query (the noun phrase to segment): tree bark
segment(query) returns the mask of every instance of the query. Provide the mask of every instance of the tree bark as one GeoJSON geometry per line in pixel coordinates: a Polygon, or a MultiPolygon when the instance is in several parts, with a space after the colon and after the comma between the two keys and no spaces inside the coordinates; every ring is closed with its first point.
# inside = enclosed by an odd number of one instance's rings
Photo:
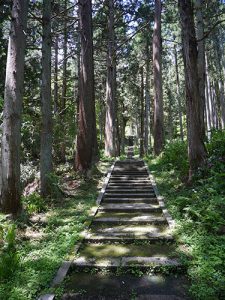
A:
{"type": "Polygon", "coordinates": [[[164,136],[163,113],[163,104],[162,81],[162,76],[161,57],[162,53],[161,30],[161,0],[155,0],[155,19],[154,23],[153,42],[153,66],[154,88],[154,151],[156,155],[159,155],[163,148],[164,140],[164,136]]]}
{"type": "Polygon", "coordinates": [[[179,123],[180,129],[180,135],[182,142],[184,139],[183,127],[182,114],[181,98],[180,89],[180,83],[179,74],[178,63],[177,52],[176,45],[174,42],[174,54],[175,60],[176,78],[176,83],[178,104],[179,123]]]}
{"type": "Polygon", "coordinates": [[[199,88],[197,61],[197,46],[195,29],[194,24],[193,8],[191,0],[178,0],[178,6],[180,15],[182,36],[183,54],[184,61],[185,79],[186,94],[187,114],[188,147],[188,154],[190,167],[189,170],[189,180],[191,180],[193,174],[198,168],[204,164],[206,155],[206,151],[202,135],[201,126],[198,125],[201,124],[201,108],[199,88]]]}
{"type": "Polygon", "coordinates": [[[93,43],[92,20],[92,9],[91,0],[79,0],[79,15],[81,39],[81,53],[80,76],[79,110],[79,118],[77,142],[77,148],[75,162],[75,166],[76,170],[86,175],[96,161],[98,156],[97,138],[96,131],[95,99],[94,94],[94,74],[93,51],[93,43]]]}
{"type": "MultiPolygon", "coordinates": [[[[68,53],[67,44],[67,15],[65,15],[63,31],[63,65],[62,84],[62,93],[61,98],[62,96],[61,103],[61,116],[60,121],[62,124],[62,128],[65,121],[66,98],[67,94],[67,51],[68,53]]],[[[61,142],[60,148],[60,159],[62,163],[65,163],[66,159],[66,146],[64,138],[63,138],[61,142]]],[[[64,11],[68,10],[67,9],[67,0],[65,0],[64,3],[64,11]]]]}
{"type": "Polygon", "coordinates": [[[117,148],[118,146],[116,116],[116,66],[115,43],[114,20],[114,0],[108,0],[108,8],[109,12],[108,19],[108,45],[107,68],[106,91],[106,108],[105,131],[105,155],[111,157],[115,156],[118,149],[117,148]]]}
{"type": "Polygon", "coordinates": [[[149,142],[150,116],[150,70],[149,51],[149,40],[147,37],[146,50],[146,70],[145,95],[145,116],[144,135],[144,150],[146,155],[148,155],[149,151],[149,142]]]}
{"type": "Polygon", "coordinates": [[[41,194],[44,198],[50,195],[50,189],[49,174],[53,171],[52,162],[52,114],[51,91],[51,1],[47,0],[43,0],[43,26],[42,49],[42,74],[41,97],[41,115],[42,119],[41,142],[40,165],[41,190],[41,194]]]}
{"type": "Polygon", "coordinates": [[[140,157],[143,157],[144,155],[144,71],[142,66],[141,71],[141,83],[140,100],[140,133],[140,157]]]}
{"type": "Polygon", "coordinates": [[[18,214],[21,208],[20,193],[20,157],[21,135],[21,119],[23,95],[24,67],[25,45],[27,20],[28,0],[14,0],[12,3],[12,12],[11,27],[8,46],[8,51],[6,71],[5,91],[4,96],[4,104],[2,133],[1,170],[1,207],[3,211],[7,213],[18,214]]]}
{"type": "Polygon", "coordinates": [[[206,74],[205,67],[205,50],[204,29],[204,21],[203,16],[204,0],[195,0],[196,18],[196,36],[198,41],[197,45],[198,49],[198,61],[197,59],[198,65],[199,89],[200,97],[200,122],[199,126],[201,127],[202,136],[204,140],[205,136],[204,116],[205,100],[205,78],[206,74]]]}
{"type": "Polygon", "coordinates": [[[59,94],[58,93],[58,51],[59,49],[58,44],[59,40],[58,33],[55,38],[55,42],[54,47],[55,53],[54,70],[54,114],[56,114],[58,110],[59,94]]]}

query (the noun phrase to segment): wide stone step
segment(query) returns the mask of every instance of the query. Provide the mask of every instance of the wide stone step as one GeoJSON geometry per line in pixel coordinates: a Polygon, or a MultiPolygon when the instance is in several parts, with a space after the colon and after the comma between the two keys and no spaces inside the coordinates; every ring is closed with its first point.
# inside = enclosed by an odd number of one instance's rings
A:
{"type": "Polygon", "coordinates": [[[137,267],[141,269],[145,269],[151,267],[177,267],[181,266],[181,264],[179,260],[174,258],[174,259],[166,257],[124,257],[120,258],[98,259],[92,258],[88,259],[83,256],[81,256],[72,263],[73,267],[83,267],[108,268],[129,267],[137,267]]]}
{"type": "Polygon", "coordinates": [[[115,182],[109,181],[108,186],[109,187],[119,186],[124,187],[134,187],[139,188],[146,187],[150,188],[149,187],[153,188],[151,184],[149,183],[151,182],[134,182],[136,181],[132,182],[128,181],[129,182],[120,182],[122,181],[115,182]]]}
{"type": "Polygon", "coordinates": [[[151,185],[151,181],[149,179],[139,180],[133,179],[135,180],[128,180],[126,179],[122,180],[119,178],[117,179],[113,178],[115,179],[110,179],[109,182],[109,184],[130,184],[128,185],[136,184],[141,185],[146,184],[151,185]]]}
{"type": "Polygon", "coordinates": [[[144,234],[140,232],[139,234],[134,234],[121,232],[118,232],[114,233],[108,233],[94,234],[88,233],[85,237],[85,242],[90,243],[109,242],[124,243],[129,244],[137,242],[135,241],[148,242],[155,243],[160,242],[164,243],[169,242],[173,242],[174,238],[170,235],[162,235],[155,233],[148,233],[144,234]]]}
{"type": "Polygon", "coordinates": [[[154,192],[142,193],[123,193],[109,192],[105,192],[104,197],[104,198],[108,197],[106,198],[154,198],[156,197],[154,192]]]}
{"type": "Polygon", "coordinates": [[[143,204],[104,204],[99,207],[99,211],[103,211],[114,212],[114,211],[119,212],[132,212],[136,211],[143,212],[155,212],[160,211],[162,210],[160,206],[156,204],[147,204],[149,205],[143,204]]]}
{"type": "Polygon", "coordinates": [[[137,216],[128,218],[124,217],[104,217],[94,218],[93,221],[94,224],[99,223],[119,224],[168,224],[165,218],[164,217],[160,217],[148,216],[144,215],[142,216],[137,216]]]}
{"type": "Polygon", "coordinates": [[[103,198],[102,204],[103,203],[122,203],[120,204],[125,203],[150,203],[148,204],[158,203],[158,202],[157,198],[103,198]]]}
{"type": "Polygon", "coordinates": [[[139,189],[135,187],[126,188],[124,187],[109,187],[111,186],[107,187],[106,192],[107,193],[111,192],[116,193],[114,192],[119,193],[128,193],[126,194],[133,193],[154,193],[154,189],[151,187],[147,188],[147,187],[140,189],[139,189]]]}

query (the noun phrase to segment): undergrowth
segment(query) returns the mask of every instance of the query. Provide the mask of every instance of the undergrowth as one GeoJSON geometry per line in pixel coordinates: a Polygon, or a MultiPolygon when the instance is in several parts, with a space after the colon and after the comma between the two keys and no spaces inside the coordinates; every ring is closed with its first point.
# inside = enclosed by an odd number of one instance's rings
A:
{"type": "Polygon", "coordinates": [[[80,187],[76,189],[74,196],[44,200],[36,193],[23,198],[24,210],[23,214],[15,222],[3,215],[0,216],[0,300],[25,300],[34,299],[43,294],[50,292],[49,286],[57,270],[63,261],[69,258],[74,247],[80,238],[79,234],[84,228],[90,218],[89,215],[90,208],[94,206],[97,195],[97,186],[100,177],[99,174],[93,179],[85,182],[81,180],[80,187]]]}
{"type": "Polygon", "coordinates": [[[225,299],[225,132],[218,131],[213,133],[211,140],[207,145],[208,153],[208,158],[206,166],[198,171],[194,178],[192,186],[185,184],[185,172],[187,173],[188,164],[186,152],[186,144],[177,141],[167,146],[163,154],[156,159],[147,159],[151,171],[155,176],[161,194],[165,196],[168,209],[177,223],[176,231],[179,242],[184,244],[188,254],[186,261],[189,276],[192,283],[190,288],[190,292],[193,299],[204,300],[214,300],[225,299]]]}

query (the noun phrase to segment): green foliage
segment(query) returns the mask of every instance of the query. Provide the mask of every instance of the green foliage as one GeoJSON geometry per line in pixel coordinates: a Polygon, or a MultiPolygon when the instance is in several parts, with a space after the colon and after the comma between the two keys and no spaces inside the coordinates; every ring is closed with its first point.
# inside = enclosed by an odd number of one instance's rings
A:
{"type": "Polygon", "coordinates": [[[186,176],[188,173],[188,165],[187,148],[187,144],[188,143],[177,140],[170,143],[166,145],[163,153],[161,158],[161,162],[164,166],[164,168],[168,170],[172,168],[179,172],[181,176],[186,176]]]}
{"type": "MultiPolygon", "coordinates": [[[[35,236],[37,232],[41,236],[34,238],[21,238],[21,233],[17,235],[17,239],[12,238],[8,238],[8,241],[15,240],[14,244],[17,248],[16,257],[20,257],[20,261],[18,265],[13,264],[13,276],[8,273],[5,276],[5,281],[0,283],[0,300],[29,300],[38,298],[42,294],[51,293],[52,289],[49,286],[56,272],[63,260],[69,260],[74,247],[80,238],[80,232],[84,230],[85,224],[89,217],[89,210],[94,205],[97,194],[96,181],[89,181],[83,183],[73,198],[65,198],[60,202],[54,199],[55,206],[48,207],[46,214],[42,214],[36,219],[35,223],[26,219],[23,227],[20,219],[20,232],[22,227],[35,236]],[[45,221],[41,220],[43,215],[45,221]]],[[[35,194],[29,197],[29,203],[39,205],[41,200],[39,195],[35,194]]],[[[61,294],[61,286],[55,293],[61,294]]],[[[14,261],[9,258],[8,264],[14,261]]],[[[2,234],[0,240],[0,245],[2,245],[2,234]]],[[[0,263],[2,266],[2,254],[0,263]]],[[[27,232],[22,232],[23,236],[27,232]]],[[[11,246],[9,248],[16,249],[11,246]]]]}
{"type": "Polygon", "coordinates": [[[225,244],[225,168],[224,159],[225,141],[224,132],[220,131],[215,131],[212,135],[211,141],[206,145],[208,150],[209,156],[207,166],[198,172],[193,181],[192,186],[186,186],[181,179],[184,170],[180,161],[182,157],[173,147],[166,148],[163,157],[151,162],[150,168],[157,178],[157,183],[160,191],[166,198],[168,208],[177,224],[177,230],[176,235],[181,243],[185,244],[188,254],[185,263],[187,266],[187,271],[192,283],[190,290],[191,294],[194,299],[204,300],[225,299],[225,258],[224,254],[225,244]]]}
{"type": "Polygon", "coordinates": [[[28,214],[37,213],[39,213],[46,210],[47,208],[46,202],[44,200],[36,191],[28,196],[24,197],[22,197],[22,201],[28,214]]]}
{"type": "Polygon", "coordinates": [[[6,224],[4,225],[0,225],[0,282],[5,280],[11,276],[17,267],[19,262],[19,258],[16,249],[16,226],[13,224],[6,224]]]}

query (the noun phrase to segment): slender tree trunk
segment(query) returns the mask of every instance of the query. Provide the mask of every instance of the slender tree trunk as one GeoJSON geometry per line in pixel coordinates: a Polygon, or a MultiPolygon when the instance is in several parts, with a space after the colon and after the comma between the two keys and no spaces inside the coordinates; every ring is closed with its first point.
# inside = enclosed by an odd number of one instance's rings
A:
{"type": "Polygon", "coordinates": [[[162,53],[161,30],[161,0],[155,0],[155,17],[153,37],[153,66],[154,88],[154,151],[156,155],[159,155],[163,148],[164,140],[163,112],[163,104],[162,81],[162,76],[161,57],[162,53]]]}
{"type": "Polygon", "coordinates": [[[109,7],[108,24],[108,47],[107,68],[106,91],[106,108],[105,131],[105,155],[111,157],[115,156],[117,151],[117,135],[116,112],[116,72],[115,49],[115,43],[114,20],[114,0],[109,0],[108,3],[109,7]]]}
{"type": "Polygon", "coordinates": [[[43,28],[42,51],[42,75],[41,98],[42,127],[41,136],[41,143],[40,166],[41,188],[41,193],[44,198],[50,195],[50,189],[49,174],[53,171],[52,162],[52,114],[51,91],[51,1],[47,0],[43,0],[43,28]]]}
{"type": "Polygon", "coordinates": [[[96,122],[95,108],[94,85],[94,74],[93,51],[93,43],[92,20],[92,9],[91,0],[79,0],[79,16],[81,37],[81,54],[80,77],[80,84],[79,107],[79,118],[77,142],[77,147],[75,163],[75,169],[86,175],[96,161],[97,157],[98,150],[97,145],[96,122]]]}
{"type": "Polygon", "coordinates": [[[20,164],[21,128],[22,101],[23,97],[24,66],[25,46],[27,20],[28,0],[14,0],[12,3],[12,12],[11,27],[9,39],[6,71],[6,75],[4,99],[4,104],[2,134],[1,168],[1,207],[4,212],[16,214],[21,210],[20,191],[20,164]]]}
{"type": "Polygon", "coordinates": [[[203,11],[205,4],[204,5],[204,0],[195,0],[196,18],[197,25],[196,28],[196,35],[198,42],[197,44],[198,48],[198,72],[199,82],[200,104],[200,122],[199,126],[201,126],[201,130],[203,139],[205,138],[204,114],[205,102],[205,49],[204,30],[204,26],[203,11]]]}
{"type": "Polygon", "coordinates": [[[143,157],[144,155],[144,71],[142,66],[141,71],[141,85],[140,102],[140,135],[140,157],[143,157]]]}
{"type": "Polygon", "coordinates": [[[191,180],[193,174],[198,168],[204,164],[205,159],[206,155],[206,151],[202,135],[201,126],[198,125],[201,124],[201,108],[199,88],[197,61],[197,46],[195,30],[194,23],[193,8],[191,0],[179,0],[178,4],[181,21],[183,52],[184,61],[185,77],[186,92],[187,114],[188,143],[188,154],[190,166],[189,173],[189,180],[191,180]]]}
{"type": "Polygon", "coordinates": [[[179,123],[180,129],[180,135],[182,142],[184,139],[183,127],[182,114],[181,98],[180,89],[180,83],[179,74],[178,63],[177,52],[176,45],[174,42],[174,54],[175,60],[176,78],[176,83],[178,104],[179,123]]]}
{"type": "Polygon", "coordinates": [[[149,39],[147,39],[146,48],[146,73],[145,92],[145,115],[144,134],[144,150],[146,155],[148,155],[149,151],[149,138],[150,120],[150,73],[149,48],[149,39]]]}
{"type": "Polygon", "coordinates": [[[58,93],[58,49],[58,44],[59,40],[58,33],[55,38],[55,42],[54,47],[55,53],[54,70],[54,114],[56,114],[58,110],[59,94],[58,93]]]}
{"type": "MultiPolygon", "coordinates": [[[[63,31],[63,66],[62,85],[61,106],[60,121],[62,124],[62,129],[65,122],[66,104],[67,88],[67,51],[68,53],[67,44],[67,14],[65,17],[63,31]]],[[[64,138],[63,138],[61,142],[60,157],[61,162],[65,163],[66,159],[66,146],[64,138]]],[[[67,0],[65,0],[64,3],[64,9],[66,12],[67,8],[67,0]]]]}

